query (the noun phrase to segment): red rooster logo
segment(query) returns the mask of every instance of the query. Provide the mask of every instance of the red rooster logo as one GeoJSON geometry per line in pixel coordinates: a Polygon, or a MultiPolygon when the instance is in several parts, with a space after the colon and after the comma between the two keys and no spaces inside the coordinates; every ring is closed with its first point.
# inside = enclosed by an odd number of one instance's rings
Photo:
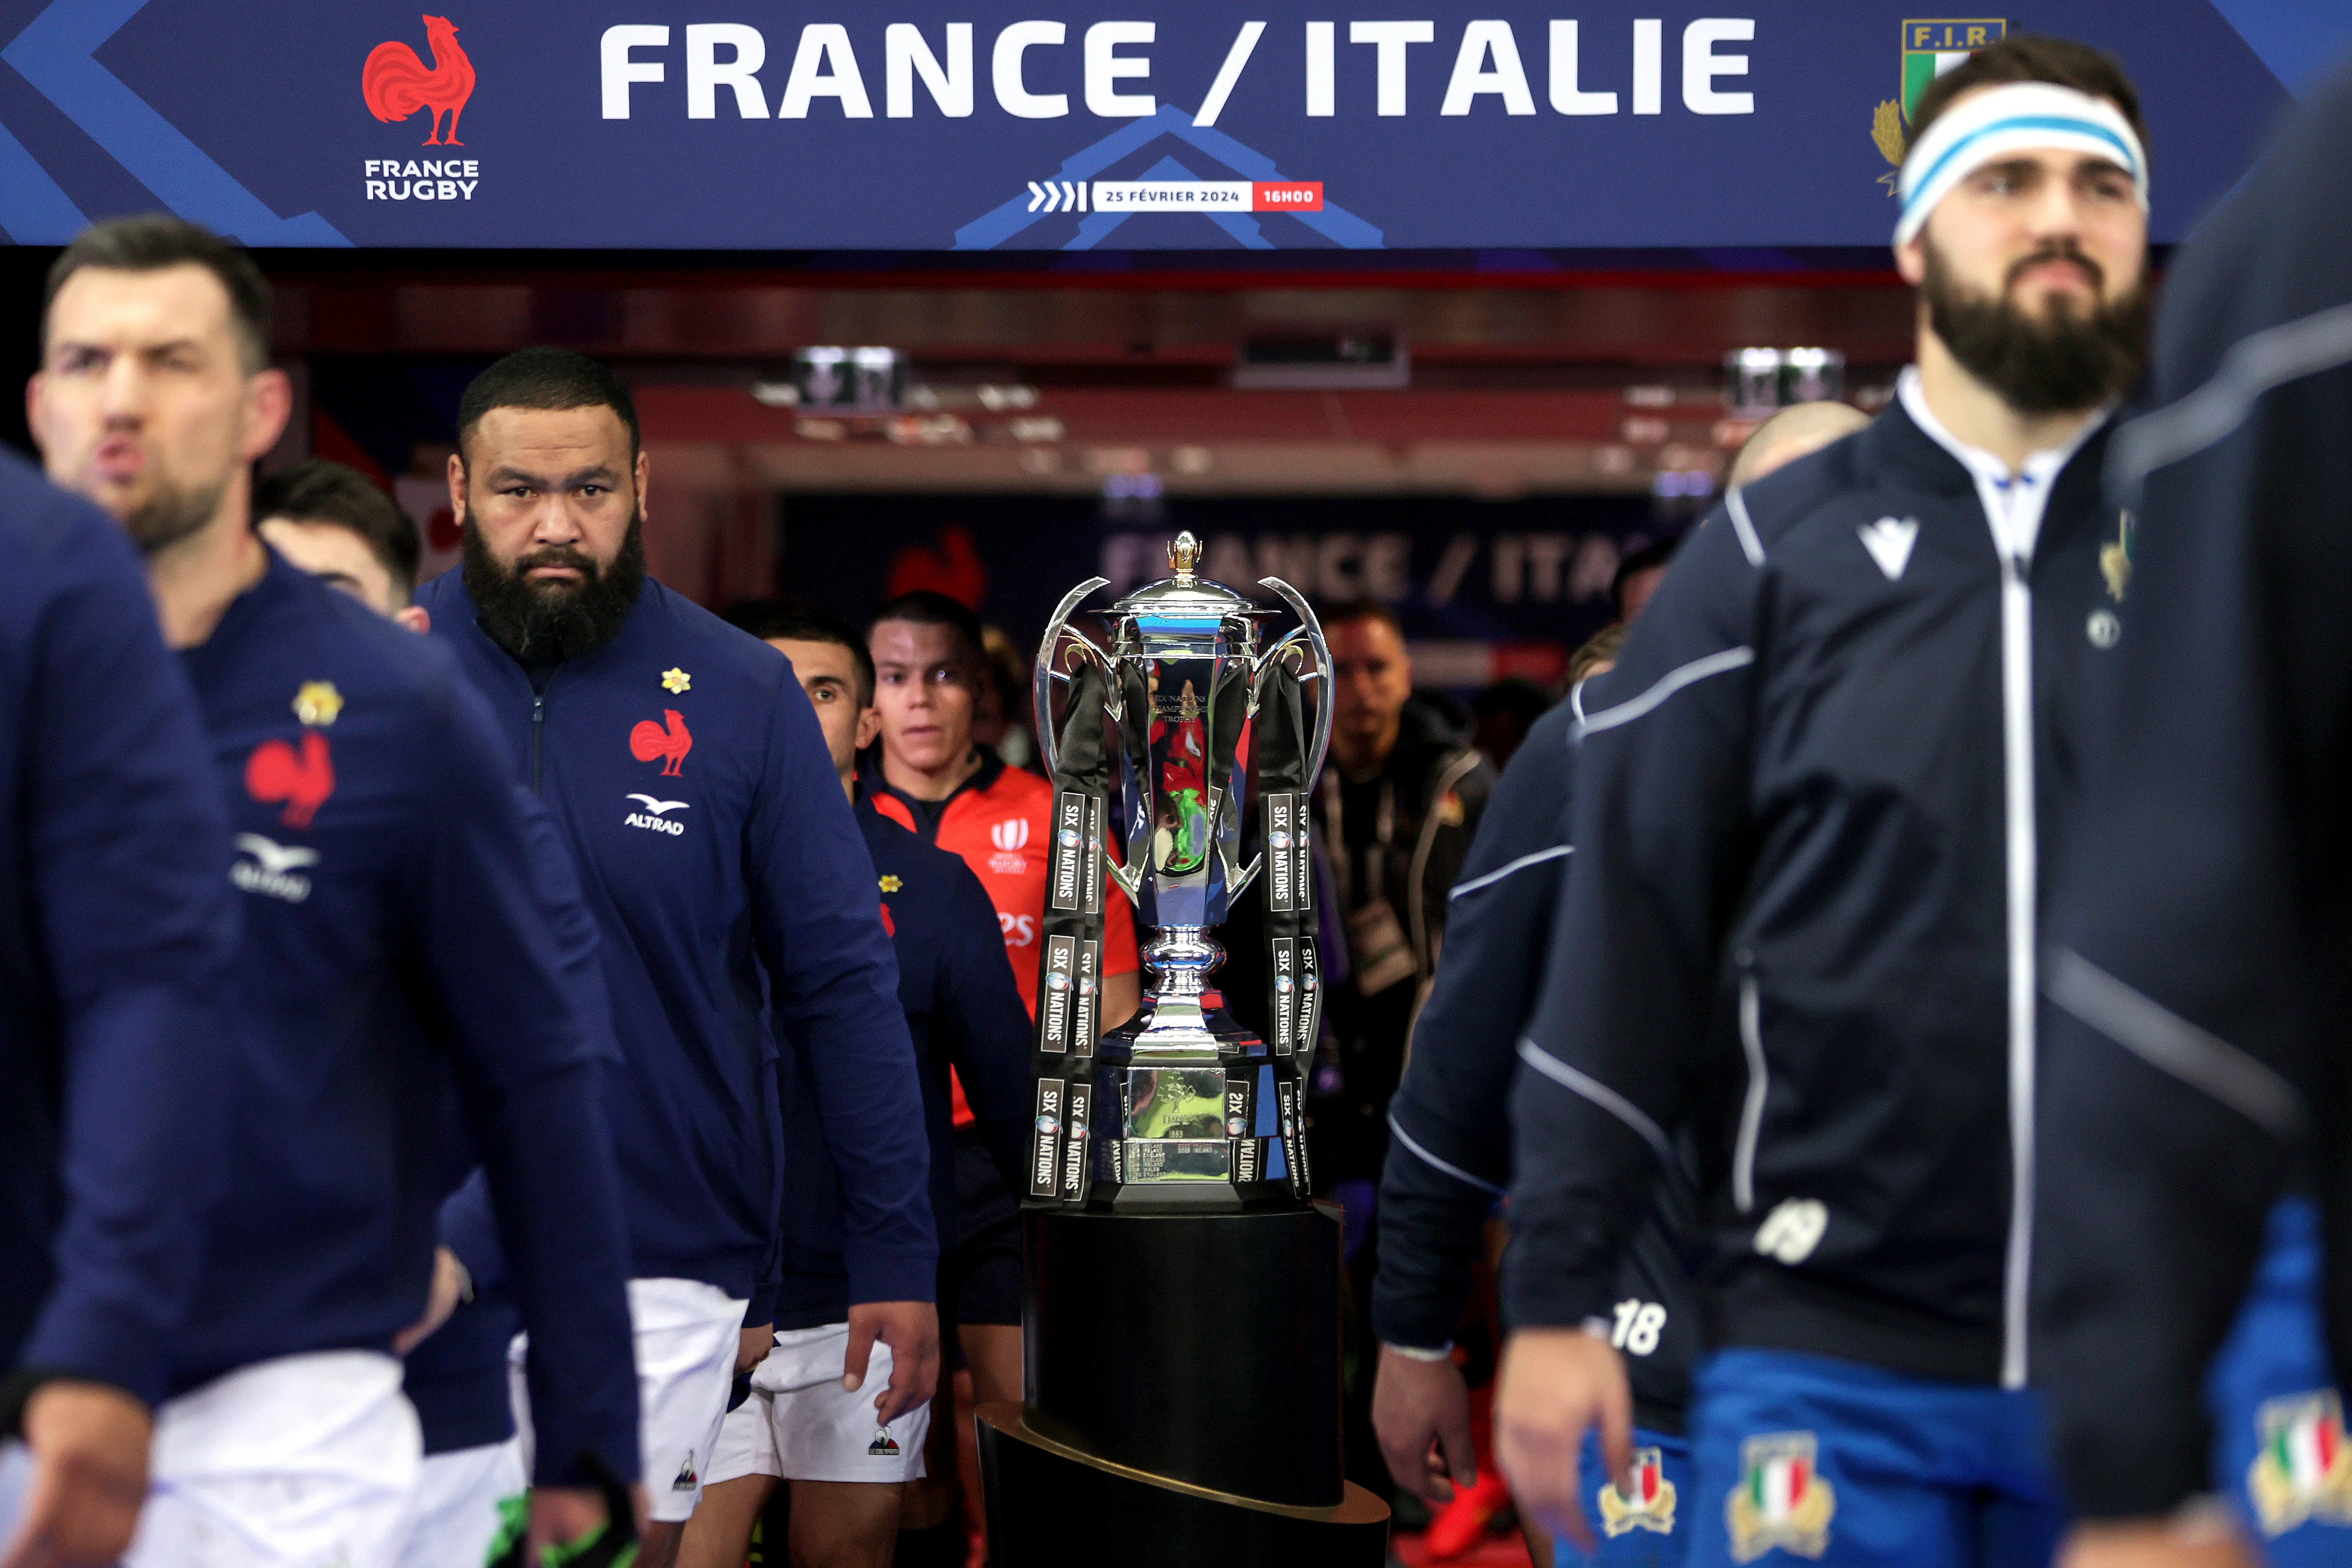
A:
{"type": "Polygon", "coordinates": [[[431,132],[425,145],[463,145],[457,137],[457,120],[475,88],[476,71],[455,37],[458,29],[446,16],[423,16],[434,60],[429,69],[409,46],[397,40],[381,43],[367,56],[362,73],[362,94],[368,108],[379,121],[392,122],[406,119],[421,107],[431,110],[431,132]],[[446,139],[440,134],[440,116],[445,110],[449,114],[446,139]]]}
{"type": "Polygon", "coordinates": [[[249,756],[245,781],[250,797],[260,803],[287,802],[281,820],[286,826],[308,830],[319,808],[331,797],[336,784],[328,741],[315,731],[303,733],[299,754],[286,740],[275,739],[262,742],[249,756]]]}
{"type": "Polygon", "coordinates": [[[634,726],[630,737],[630,749],[635,759],[641,762],[667,759],[661,776],[674,776],[679,774],[681,763],[692,748],[693,740],[681,714],[676,710],[664,710],[667,730],[650,721],[640,721],[634,726]]]}

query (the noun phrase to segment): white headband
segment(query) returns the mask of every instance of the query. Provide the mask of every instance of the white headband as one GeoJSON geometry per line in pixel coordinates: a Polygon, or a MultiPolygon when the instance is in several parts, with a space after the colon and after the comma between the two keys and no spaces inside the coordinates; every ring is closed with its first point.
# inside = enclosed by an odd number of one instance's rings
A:
{"type": "Polygon", "coordinates": [[[1905,158],[1896,190],[1902,205],[1894,242],[1905,245],[1918,233],[1932,211],[1954,187],[1986,163],[2028,149],[2061,148],[2109,158],[2132,176],[2142,210],[2148,205],[2148,177],[2145,154],[2137,136],[2115,104],[2074,89],[2048,82],[2011,82],[1967,97],[1935,119],[1905,158]]]}

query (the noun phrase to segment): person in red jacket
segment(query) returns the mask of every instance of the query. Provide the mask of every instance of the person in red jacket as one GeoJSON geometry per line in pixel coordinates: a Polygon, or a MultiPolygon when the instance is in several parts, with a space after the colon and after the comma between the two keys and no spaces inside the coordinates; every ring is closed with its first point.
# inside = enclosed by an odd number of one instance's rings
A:
{"type": "MultiPolygon", "coordinates": [[[[867,753],[860,787],[879,812],[966,860],[986,889],[998,914],[1006,952],[1024,1002],[1034,1016],[1037,1001],[1037,945],[1045,897],[1053,785],[1037,775],[1011,767],[971,739],[977,692],[985,676],[982,626],[971,610],[942,594],[920,590],[894,598],[877,613],[867,636],[877,671],[880,737],[867,753]]],[[[1022,1397],[1021,1288],[1017,1198],[1006,1189],[974,1135],[956,1086],[958,1241],[941,1266],[942,1321],[951,1312],[979,1404],[1022,1397]]],[[[1106,1030],[1131,1017],[1139,1005],[1141,978],[1131,909],[1124,898],[1107,900],[1101,1017],[1106,1030]]],[[[949,1502],[943,1484],[911,1489],[908,1526],[929,1525],[949,1502]]],[[[932,1476],[952,1472],[940,1461],[932,1476]]]]}

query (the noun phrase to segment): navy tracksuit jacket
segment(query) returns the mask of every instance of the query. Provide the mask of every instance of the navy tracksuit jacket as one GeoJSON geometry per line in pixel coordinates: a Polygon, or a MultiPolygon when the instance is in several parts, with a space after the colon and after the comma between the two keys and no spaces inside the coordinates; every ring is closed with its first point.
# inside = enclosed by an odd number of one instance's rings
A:
{"type": "Polygon", "coordinates": [[[1504,1282],[1515,1322],[1567,1326],[1610,1316],[1624,1247],[1678,1131],[1692,1136],[1716,1291],[1714,1343],[1842,1356],[1920,1379],[2021,1384],[2034,1103],[2033,969],[2037,860],[2053,804],[2074,787],[2067,710],[2090,662],[2109,656],[2121,634],[2098,564],[2118,525],[2099,497],[2104,424],[2070,454],[2045,454],[2007,489],[1937,437],[1906,372],[1903,395],[1866,429],[1737,492],[1685,546],[1610,675],[1588,689],[1573,816],[1577,850],[1515,1099],[1514,1266],[1504,1282]]]}
{"type": "Polygon", "coordinates": [[[2352,1381],[2352,1091],[2344,1022],[2352,1013],[2352,70],[2340,70],[2311,96],[2254,172],[2200,227],[2169,268],[2157,336],[2156,412],[2119,430],[2112,442],[2111,498],[2137,511],[2125,588],[2131,616],[2112,681],[2095,689],[2094,779],[2055,870],[2045,979],[2046,1079],[2038,1244],[2037,1377],[2047,1384],[2055,1448],[2075,1507],[2091,1518],[2160,1515],[2211,1488],[2202,1386],[2252,1276],[2270,1209],[2287,1182],[2309,1178],[2320,1203],[2336,1386],[2352,1381]]]}
{"type": "Polygon", "coordinates": [[[96,509],[55,489],[14,454],[0,454],[0,1435],[13,1428],[22,1396],[41,1373],[113,1384],[152,1405],[171,1391],[171,1352],[194,1285],[206,1204],[218,1184],[235,1059],[225,1008],[237,922],[226,816],[187,679],[163,644],[142,564],[118,526],[96,509]]]}
{"type": "Polygon", "coordinates": [[[587,955],[557,933],[585,929],[568,884],[527,847],[528,816],[489,717],[444,647],[404,632],[270,554],[264,578],[232,603],[208,640],[183,654],[204,712],[238,853],[230,873],[244,905],[235,985],[247,1067],[238,1081],[226,1193],[215,1208],[204,1275],[175,1365],[176,1391],[264,1359],[342,1348],[381,1348],[423,1311],[443,1198],[468,1164],[481,1162],[533,1345],[531,1379],[542,1484],[584,1484],[586,1453],[625,1477],[637,1468],[636,1409],[618,1189],[601,1102],[612,1047],[579,973],[587,955]],[[450,1135],[453,1093],[473,1134],[469,1147],[450,1135]]]}
{"type": "MultiPolygon", "coordinates": [[[[1517,1048],[1535,1006],[1560,894],[1572,867],[1569,816],[1574,761],[1569,736],[1596,680],[1541,716],[1494,788],[1449,901],[1445,946],[1388,1116],[1392,1133],[1381,1187],[1379,1263],[1372,1296],[1372,1325],[1382,1342],[1432,1349],[1450,1343],[1483,1243],[1483,1219],[1512,1179],[1509,1094],[1519,1064],[1517,1048]]],[[[1678,1170],[1658,1184],[1657,1212],[1642,1224],[1625,1258],[1610,1318],[1624,1352],[1641,1427],[1680,1434],[1700,1324],[1686,1268],[1674,1240],[1691,1229],[1687,1175],[1678,1170]],[[1657,1308],[1636,1335],[1633,1324],[1651,1305],[1657,1308]]]]}
{"type": "MultiPolygon", "coordinates": [[[[915,1048],[929,1152],[929,1202],[942,1251],[953,1246],[957,1215],[949,1068],[957,1069],[982,1136],[1009,1187],[1023,1175],[1030,1090],[1031,1022],[1003,957],[1003,932],[987,892],[961,857],[930,845],[860,799],[854,811],[877,874],[876,890],[898,962],[898,998],[915,1048]]],[[[822,1108],[811,1091],[809,1052],[795,1045],[785,1056],[785,1197],[782,1281],[773,1320],[780,1331],[845,1321],[849,1303],[841,1176],[824,1142],[822,1108]]]]}
{"type": "Polygon", "coordinates": [[[570,849],[599,931],[606,989],[625,1067],[608,1100],[636,1277],[697,1279],[750,1302],[746,1322],[770,1322],[780,1267],[781,1113],[771,1017],[808,1052],[826,1146],[843,1177],[851,1300],[930,1300],[936,1264],[919,1096],[891,950],[877,908],[875,874],[805,695],[775,651],[650,580],[613,640],[560,665],[529,671],[480,629],[458,572],[428,583],[417,597],[507,735],[517,775],[541,795],[570,849]]]}

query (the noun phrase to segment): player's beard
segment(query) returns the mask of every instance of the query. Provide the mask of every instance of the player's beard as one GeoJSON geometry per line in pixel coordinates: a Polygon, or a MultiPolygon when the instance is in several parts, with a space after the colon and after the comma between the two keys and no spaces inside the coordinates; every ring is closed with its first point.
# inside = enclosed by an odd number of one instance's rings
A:
{"type": "Polygon", "coordinates": [[[159,476],[156,490],[123,517],[123,527],[141,552],[151,558],[198,532],[216,516],[229,481],[226,478],[208,487],[188,488],[159,476]]]}
{"type": "Polygon", "coordinates": [[[1922,291],[1935,333],[1964,368],[2021,413],[2038,415],[2089,410],[2123,395],[2138,378],[2146,363],[2151,304],[2145,280],[2084,314],[2065,295],[2052,295],[2041,320],[2021,310],[2011,298],[2008,285],[2028,267],[2057,258],[2083,267],[2096,289],[2104,281],[2102,268],[2069,242],[2046,245],[2011,267],[1998,298],[1978,293],[1958,280],[1931,239],[1926,242],[1922,291]]]}
{"type": "Polygon", "coordinates": [[[567,545],[527,551],[509,568],[494,559],[478,526],[469,521],[463,531],[463,580],[485,633],[514,657],[529,662],[561,662],[591,651],[614,637],[637,601],[646,577],[641,512],[634,511],[614,560],[601,568],[587,554],[567,545]],[[523,575],[536,567],[567,565],[582,573],[577,584],[540,584],[523,575]]]}

